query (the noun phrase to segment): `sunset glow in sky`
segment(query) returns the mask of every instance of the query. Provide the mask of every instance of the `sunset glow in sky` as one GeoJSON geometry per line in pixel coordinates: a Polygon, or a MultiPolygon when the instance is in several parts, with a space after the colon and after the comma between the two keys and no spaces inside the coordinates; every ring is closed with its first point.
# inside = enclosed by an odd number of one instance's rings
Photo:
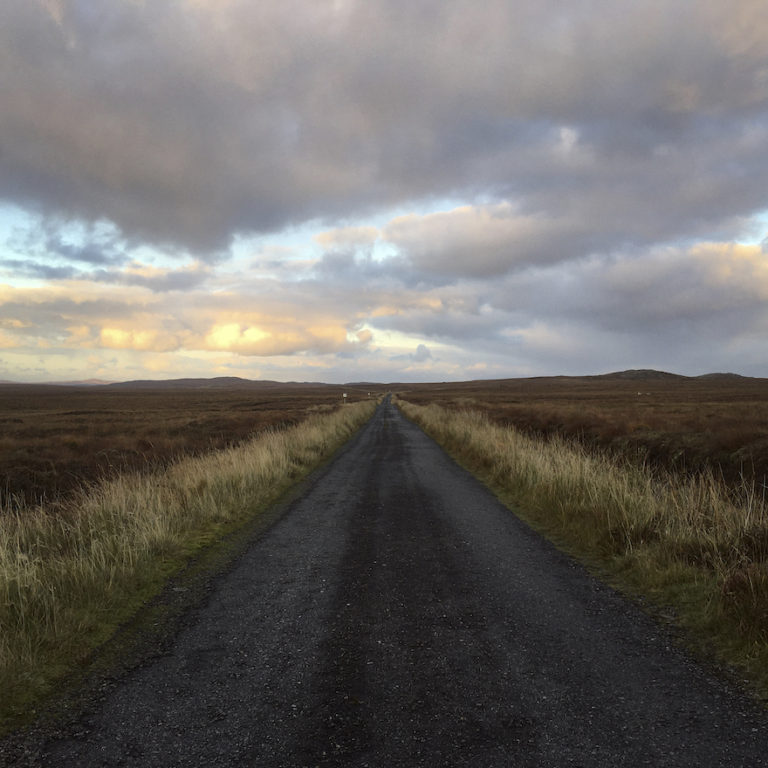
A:
{"type": "Polygon", "coordinates": [[[656,368],[692,375],[719,370],[768,377],[768,20],[764,0],[283,0],[4,0],[0,5],[0,380],[26,381],[231,376],[304,381],[431,381],[605,372],[627,368],[656,368]]]}

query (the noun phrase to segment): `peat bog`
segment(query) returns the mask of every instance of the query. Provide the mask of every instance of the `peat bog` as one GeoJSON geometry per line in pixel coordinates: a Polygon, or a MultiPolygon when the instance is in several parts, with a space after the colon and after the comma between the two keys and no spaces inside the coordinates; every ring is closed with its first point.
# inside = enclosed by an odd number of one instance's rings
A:
{"type": "Polygon", "coordinates": [[[554,377],[397,386],[397,393],[404,399],[419,405],[435,403],[451,410],[479,410],[500,426],[511,425],[530,435],[545,437],[555,435],[576,439],[586,446],[602,449],[656,468],[691,474],[710,469],[729,483],[740,483],[742,479],[762,485],[768,476],[768,380],[725,374],[713,374],[692,378],[654,371],[627,371],[599,376],[554,377]]]}
{"type": "Polygon", "coordinates": [[[346,391],[349,403],[368,398],[368,388],[317,384],[287,384],[230,379],[169,382],[136,382],[117,385],[77,387],[46,385],[0,384],[0,510],[6,503],[33,503],[43,500],[51,501],[102,478],[121,472],[158,468],[181,456],[195,455],[237,444],[266,429],[280,429],[300,423],[309,415],[338,408],[346,391]]]}

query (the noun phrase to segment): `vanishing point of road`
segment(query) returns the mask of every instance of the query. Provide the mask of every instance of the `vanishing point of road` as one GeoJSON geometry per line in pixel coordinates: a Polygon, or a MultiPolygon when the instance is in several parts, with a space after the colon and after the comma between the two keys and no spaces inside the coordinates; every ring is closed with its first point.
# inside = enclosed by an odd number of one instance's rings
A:
{"type": "Polygon", "coordinates": [[[762,711],[678,650],[664,629],[525,526],[386,399],[373,418],[329,466],[314,475],[283,513],[213,585],[204,601],[191,610],[169,649],[129,672],[59,738],[42,745],[38,760],[45,766],[382,766],[585,766],[750,767],[768,765],[768,719],[762,711]]]}

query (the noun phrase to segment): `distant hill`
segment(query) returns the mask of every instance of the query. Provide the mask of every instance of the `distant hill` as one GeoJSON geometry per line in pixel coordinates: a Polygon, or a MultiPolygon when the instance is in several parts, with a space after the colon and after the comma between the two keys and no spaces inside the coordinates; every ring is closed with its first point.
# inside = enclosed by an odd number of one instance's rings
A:
{"type": "Polygon", "coordinates": [[[37,386],[60,387],[95,387],[109,385],[113,383],[109,381],[98,379],[88,379],[86,380],[62,381],[40,382],[24,382],[5,380],[0,380],[0,385],[23,386],[37,386]]]}
{"type": "Polygon", "coordinates": [[[361,381],[359,382],[347,382],[340,386],[352,388],[356,387],[363,388],[370,388],[381,387],[383,383],[379,383],[367,381],[361,381]]]}
{"type": "Polygon", "coordinates": [[[249,387],[257,383],[263,386],[277,385],[273,381],[256,382],[238,377],[217,377],[215,378],[189,378],[158,380],[133,380],[109,384],[109,388],[116,389],[128,388],[135,389],[156,389],[160,388],[189,389],[224,389],[249,387]]]}
{"type": "Polygon", "coordinates": [[[712,373],[695,376],[688,376],[651,369],[631,369],[596,375],[567,375],[545,376],[498,379],[480,379],[460,381],[393,383],[384,386],[400,390],[421,389],[440,391],[453,390],[470,392],[487,388],[496,390],[525,391],[533,387],[561,388],[574,387],[613,387],[625,389],[634,385],[641,390],[680,385],[718,387],[722,388],[768,384],[768,379],[751,377],[732,373],[712,373]]]}
{"type": "Polygon", "coordinates": [[[370,390],[390,387],[449,386],[505,385],[527,382],[547,382],[652,381],[662,382],[687,381],[698,381],[724,384],[762,380],[738,374],[717,372],[694,376],[688,376],[650,369],[630,369],[603,374],[576,376],[566,375],[500,379],[487,379],[445,382],[392,382],[388,383],[363,381],[332,384],[317,382],[283,382],[271,380],[252,380],[239,377],[189,378],[158,380],[134,380],[122,382],[110,382],[98,379],[60,382],[29,383],[0,380],[0,386],[23,386],[90,387],[114,389],[151,390],[181,389],[232,390],[245,390],[262,391],[294,389],[323,388],[370,390]]]}
{"type": "Polygon", "coordinates": [[[165,380],[137,380],[115,383],[107,385],[110,389],[210,389],[224,390],[239,389],[260,390],[281,389],[279,390],[313,387],[319,387],[342,386],[308,382],[281,382],[270,380],[253,380],[236,377],[216,377],[214,378],[188,378],[165,380]]]}
{"type": "Polygon", "coordinates": [[[662,380],[666,381],[686,379],[690,377],[672,373],[650,369],[631,369],[594,376],[584,378],[597,379],[641,380],[662,380]]]}
{"type": "Polygon", "coordinates": [[[587,378],[613,379],[626,380],[661,380],[665,381],[682,380],[698,380],[728,383],[726,382],[744,381],[752,378],[729,372],[719,372],[711,373],[695,376],[688,376],[649,369],[631,369],[587,378]]]}
{"type": "Polygon", "coordinates": [[[754,377],[748,377],[733,373],[710,373],[708,374],[704,374],[696,377],[697,379],[702,380],[718,381],[725,382],[750,379],[754,377]]]}

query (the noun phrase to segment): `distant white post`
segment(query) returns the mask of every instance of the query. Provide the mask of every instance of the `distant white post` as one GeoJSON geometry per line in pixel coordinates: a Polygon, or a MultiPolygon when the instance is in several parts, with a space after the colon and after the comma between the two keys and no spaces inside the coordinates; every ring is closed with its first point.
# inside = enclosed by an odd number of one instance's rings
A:
{"type": "Polygon", "coordinates": [[[347,393],[343,393],[342,398],[343,398],[342,403],[345,405],[347,401],[347,393]]]}

